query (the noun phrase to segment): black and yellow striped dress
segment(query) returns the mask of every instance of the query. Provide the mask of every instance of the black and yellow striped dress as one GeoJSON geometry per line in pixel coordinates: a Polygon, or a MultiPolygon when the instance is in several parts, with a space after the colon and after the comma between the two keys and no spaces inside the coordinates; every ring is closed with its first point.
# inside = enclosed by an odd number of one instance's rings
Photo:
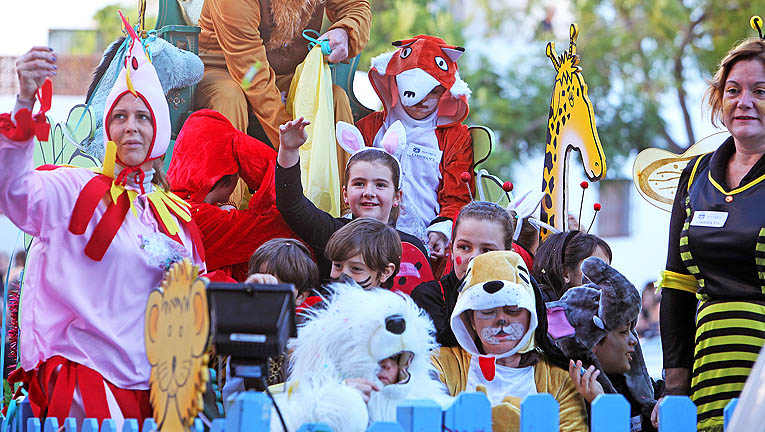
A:
{"type": "MultiPolygon", "coordinates": [[[[687,311],[674,310],[662,311],[662,322],[662,328],[665,368],[691,364],[690,394],[698,410],[698,427],[700,431],[723,431],[723,410],[731,398],[738,397],[765,341],[765,159],[761,159],[744,178],[738,187],[730,189],[724,186],[727,163],[735,148],[731,138],[715,152],[692,160],[685,172],[684,191],[678,189],[671,227],[680,232],[671,237],[666,278],[681,282],[662,284],[669,288],[684,289],[695,292],[694,304],[682,306],[695,309],[695,319],[690,323],[682,321],[687,311]],[[669,326],[681,326],[694,325],[686,334],[669,326]]],[[[675,309],[682,303],[672,302],[675,309]]]]}

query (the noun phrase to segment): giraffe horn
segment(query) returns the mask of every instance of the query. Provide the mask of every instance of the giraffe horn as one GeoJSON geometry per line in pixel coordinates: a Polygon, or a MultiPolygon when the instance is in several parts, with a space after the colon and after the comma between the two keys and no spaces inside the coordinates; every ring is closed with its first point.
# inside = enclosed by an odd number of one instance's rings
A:
{"type": "Polygon", "coordinates": [[[547,46],[546,47],[546,55],[551,61],[556,70],[556,71],[560,69],[560,64],[557,59],[556,56],[555,50],[555,46],[554,42],[548,42],[547,46]]]}
{"type": "Polygon", "coordinates": [[[570,44],[569,51],[571,56],[575,56],[576,54],[576,44],[578,36],[579,30],[578,31],[578,26],[576,23],[572,23],[570,27],[570,44]]]}

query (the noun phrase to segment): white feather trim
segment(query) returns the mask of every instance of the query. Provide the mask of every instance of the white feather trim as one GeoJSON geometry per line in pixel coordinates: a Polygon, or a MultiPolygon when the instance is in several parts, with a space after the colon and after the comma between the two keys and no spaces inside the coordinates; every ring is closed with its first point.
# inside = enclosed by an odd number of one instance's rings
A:
{"type": "Polygon", "coordinates": [[[371,63],[371,67],[377,70],[379,75],[385,75],[388,64],[392,57],[398,50],[393,50],[381,54],[372,58],[371,63]]]}
{"type": "Polygon", "coordinates": [[[469,98],[472,93],[468,86],[466,82],[462,80],[458,70],[455,74],[455,82],[452,86],[450,90],[451,94],[456,97],[465,96],[469,98]]]}

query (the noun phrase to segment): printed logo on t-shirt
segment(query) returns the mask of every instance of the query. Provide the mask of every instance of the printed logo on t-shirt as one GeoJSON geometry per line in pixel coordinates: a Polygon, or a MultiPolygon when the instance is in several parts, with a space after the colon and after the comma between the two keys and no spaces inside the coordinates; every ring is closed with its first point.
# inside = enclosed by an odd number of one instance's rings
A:
{"type": "Polygon", "coordinates": [[[439,149],[426,147],[414,144],[412,144],[408,149],[406,156],[428,162],[440,163],[442,157],[442,153],[439,149]]]}

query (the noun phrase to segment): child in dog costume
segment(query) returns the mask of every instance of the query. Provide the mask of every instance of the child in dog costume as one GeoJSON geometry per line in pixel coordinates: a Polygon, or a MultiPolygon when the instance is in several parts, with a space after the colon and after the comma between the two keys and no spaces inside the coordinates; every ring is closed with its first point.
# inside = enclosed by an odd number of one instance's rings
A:
{"type": "MultiPolygon", "coordinates": [[[[185,121],[176,141],[168,174],[173,191],[192,205],[192,217],[201,230],[206,253],[208,271],[220,270],[237,281],[244,282],[248,274],[248,263],[251,256],[260,245],[273,238],[297,238],[296,234],[289,228],[276,207],[275,199],[274,173],[276,162],[276,150],[238,130],[221,114],[212,110],[198,110],[185,121]],[[227,210],[210,201],[214,190],[223,187],[221,180],[230,180],[226,183],[233,187],[237,183],[235,178],[223,179],[237,174],[254,193],[250,199],[248,208],[241,210],[234,208],[227,210]]],[[[225,200],[230,193],[224,193],[225,200]]]]}
{"type": "Polygon", "coordinates": [[[464,53],[464,48],[447,45],[441,38],[420,34],[410,39],[392,43],[399,49],[376,56],[368,74],[373,87],[383,103],[383,111],[370,114],[356,123],[367,145],[379,147],[385,132],[397,121],[401,121],[406,129],[407,144],[393,155],[401,162],[402,174],[403,204],[396,228],[420,238],[427,245],[429,237],[441,238],[445,250],[451,238],[452,221],[462,207],[470,202],[470,193],[460,179],[462,172],[472,172],[473,154],[471,137],[467,127],[461,123],[467,116],[470,91],[465,82],[460,78],[456,61],[464,53]]]}
{"type": "MultiPolygon", "coordinates": [[[[365,290],[346,279],[343,283],[333,284],[324,308],[314,308],[307,312],[307,321],[299,329],[297,339],[290,343],[289,376],[280,393],[273,395],[283,414],[289,430],[294,431],[306,422],[326,422],[335,432],[354,432],[366,430],[369,423],[377,421],[395,421],[397,404],[406,399],[432,399],[445,407],[453,400],[445,392],[441,383],[435,377],[435,371],[430,361],[431,350],[436,348],[433,325],[423,311],[416,306],[409,296],[382,289],[365,290]],[[367,403],[360,384],[367,385],[367,403]]],[[[277,416],[272,412],[271,430],[282,430],[277,416]]]]}
{"type": "Polygon", "coordinates": [[[440,349],[433,361],[440,374],[440,378],[453,396],[465,391],[480,390],[486,392],[492,406],[493,431],[517,431],[520,426],[520,403],[525,396],[540,393],[550,393],[560,403],[560,431],[588,431],[585,404],[565,370],[551,364],[544,351],[539,348],[536,332],[541,304],[533,290],[528,270],[519,255],[510,251],[494,251],[477,256],[471,262],[451,319],[452,329],[460,346],[440,349]]]}
{"type": "MultiPolygon", "coordinates": [[[[602,388],[589,395],[593,400],[597,393],[621,393],[631,404],[631,431],[656,431],[649,420],[658,396],[659,386],[654,383],[647,371],[639,342],[634,327],[640,312],[641,300],[638,291],[624,276],[597,257],[589,257],[580,265],[587,284],[568,289],[559,301],[547,302],[548,316],[548,332],[562,352],[573,361],[581,360],[585,368],[593,366],[602,372],[596,378],[602,388]],[[619,341],[614,346],[610,340],[619,341]],[[612,369],[623,368],[618,371],[608,371],[612,369]]],[[[572,364],[572,369],[578,376],[581,372],[572,364]]],[[[591,375],[587,373],[581,379],[588,379],[591,375]]]]}
{"type": "Polygon", "coordinates": [[[171,128],[168,106],[158,78],[139,38],[125,21],[131,39],[121,71],[107,100],[105,114],[105,164],[101,172],[81,168],[32,170],[32,134],[36,127],[30,116],[33,101],[27,105],[19,98],[13,124],[7,114],[0,119],[0,208],[16,226],[36,238],[30,249],[20,309],[20,367],[8,379],[12,382],[24,382],[32,411],[35,417],[57,417],[61,425],[67,416],[117,419],[152,417],[149,399],[149,365],[145,350],[143,325],[147,296],[162,281],[165,264],[187,257],[204,271],[204,260],[199,231],[193,223],[187,204],[152,181],[156,181],[154,169],[145,169],[146,163],[161,157],[169,145],[171,128]],[[134,126],[120,124],[131,116],[151,122],[153,133],[143,160],[135,165],[126,164],[119,156],[124,149],[135,147],[135,136],[123,132],[134,126]],[[147,107],[132,113],[123,107],[140,101],[147,107]],[[109,126],[116,121],[114,132],[109,126]]]}

